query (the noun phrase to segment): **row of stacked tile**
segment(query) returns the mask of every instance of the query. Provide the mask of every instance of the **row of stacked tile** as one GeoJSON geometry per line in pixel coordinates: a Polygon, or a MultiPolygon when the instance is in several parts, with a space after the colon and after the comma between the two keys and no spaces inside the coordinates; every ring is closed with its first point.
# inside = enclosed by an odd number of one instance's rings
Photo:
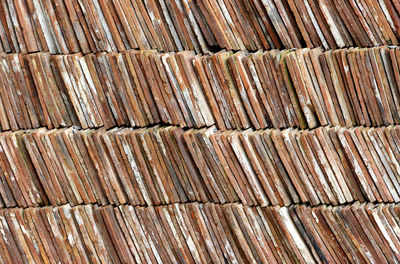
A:
{"type": "Polygon", "coordinates": [[[150,0],[146,1],[126,0],[58,0],[54,1],[44,0],[31,1],[27,0],[11,1],[1,0],[0,5],[0,52],[15,53],[32,53],[41,51],[57,54],[122,51],[130,49],[155,49],[166,52],[171,51],[194,50],[198,52],[207,52],[211,50],[249,50],[281,48],[323,47],[327,49],[357,46],[366,47],[384,45],[397,45],[400,37],[400,5],[395,1],[363,0],[359,1],[331,0],[245,0],[220,1],[214,0],[188,1],[184,0],[150,0]]]}
{"type": "Polygon", "coordinates": [[[218,132],[215,128],[185,131],[181,127],[156,127],[140,129],[124,128],[90,130],[79,130],[75,128],[47,130],[43,128],[37,130],[0,133],[0,201],[2,207],[24,207],[69,204],[73,205],[95,203],[103,205],[114,204],[157,205],[198,201],[220,203],[239,202],[245,205],[289,205],[294,203],[321,204],[343,204],[355,201],[384,202],[400,202],[400,126],[373,128],[356,127],[351,129],[322,127],[314,130],[280,129],[233,131],[218,132]]]}
{"type": "Polygon", "coordinates": [[[48,53],[0,55],[0,127],[2,131],[35,128],[45,126],[49,128],[67,127],[75,125],[86,128],[125,126],[140,127],[156,124],[167,124],[192,128],[197,128],[215,125],[221,130],[252,127],[257,129],[270,127],[277,128],[297,127],[301,129],[327,125],[352,127],[357,125],[380,126],[400,124],[400,91],[399,48],[382,47],[367,49],[344,49],[324,52],[320,49],[306,49],[250,53],[242,52],[223,52],[201,56],[189,51],[174,53],[158,53],[153,51],[113,53],[62,55],[52,55],[48,53]]]}

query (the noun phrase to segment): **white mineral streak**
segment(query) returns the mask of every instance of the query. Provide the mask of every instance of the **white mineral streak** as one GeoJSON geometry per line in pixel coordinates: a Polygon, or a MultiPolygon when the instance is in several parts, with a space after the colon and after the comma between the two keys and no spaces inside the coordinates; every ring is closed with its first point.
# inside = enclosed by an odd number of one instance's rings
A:
{"type": "Polygon", "coordinates": [[[360,180],[360,182],[364,190],[367,194],[369,198],[374,197],[374,195],[372,191],[369,187],[367,182],[366,181],[361,168],[357,161],[356,160],[346,140],[346,139],[342,133],[338,133],[339,139],[344,148],[348,150],[349,151],[346,151],[350,157],[350,162],[352,163],[354,170],[355,173],[360,180]]]}
{"type": "Polygon", "coordinates": [[[308,13],[316,31],[321,41],[323,46],[325,49],[329,49],[330,47],[325,38],[324,33],[323,33],[318,25],[318,23],[316,17],[315,17],[313,12],[308,2],[309,1],[304,1],[304,3],[306,7],[308,13]]]}
{"type": "Polygon", "coordinates": [[[287,207],[283,207],[278,210],[279,215],[282,217],[283,222],[292,238],[302,255],[304,260],[306,264],[316,263],[306,244],[305,243],[297,229],[292,219],[289,214],[289,211],[287,207]]]}
{"type": "Polygon", "coordinates": [[[397,254],[399,254],[399,252],[397,249],[397,248],[393,242],[388,232],[390,231],[386,230],[385,225],[382,221],[378,213],[378,209],[376,208],[375,207],[372,211],[372,215],[373,215],[375,221],[379,228],[379,230],[382,234],[385,239],[389,244],[392,250],[397,254]]]}
{"type": "Polygon", "coordinates": [[[336,43],[339,47],[344,47],[345,45],[345,43],[331,15],[327,7],[323,1],[321,1],[320,4],[321,12],[323,13],[327,23],[334,38],[336,43]]]}

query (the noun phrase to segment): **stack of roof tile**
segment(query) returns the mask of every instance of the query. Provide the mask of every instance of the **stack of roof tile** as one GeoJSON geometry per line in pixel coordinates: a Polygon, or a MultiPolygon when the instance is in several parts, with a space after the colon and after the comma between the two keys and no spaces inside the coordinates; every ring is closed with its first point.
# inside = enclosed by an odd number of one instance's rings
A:
{"type": "Polygon", "coordinates": [[[400,149],[400,31],[400,2],[392,0],[4,0],[0,0],[0,263],[375,263],[400,263],[400,149]]]}

